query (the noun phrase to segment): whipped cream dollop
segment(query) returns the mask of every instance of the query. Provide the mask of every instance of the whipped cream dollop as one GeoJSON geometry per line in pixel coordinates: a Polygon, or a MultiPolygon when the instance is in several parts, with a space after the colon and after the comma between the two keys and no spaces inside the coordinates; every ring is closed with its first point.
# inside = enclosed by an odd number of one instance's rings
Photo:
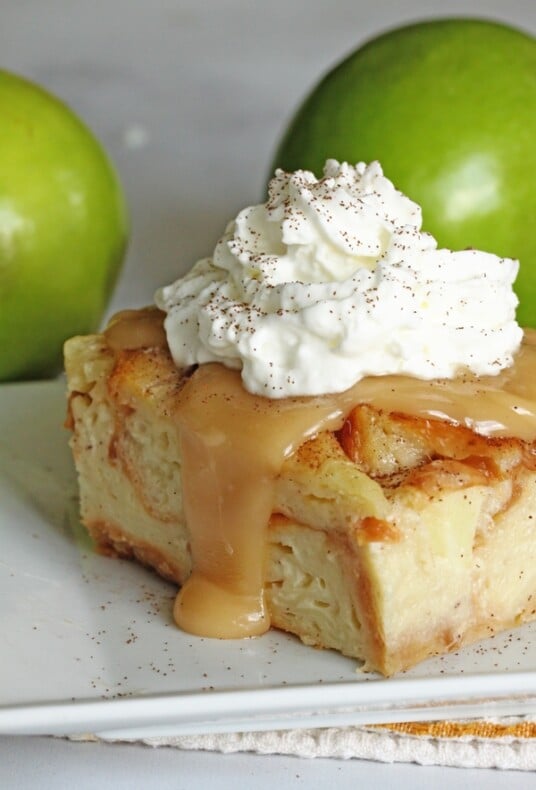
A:
{"type": "Polygon", "coordinates": [[[228,225],[212,256],[198,261],[187,275],[155,293],[156,305],[167,313],[165,325],[170,352],[179,367],[216,361],[240,370],[244,385],[250,392],[273,398],[342,392],[366,376],[401,374],[425,379],[454,377],[466,371],[479,375],[493,375],[511,364],[523,334],[515,319],[517,300],[512,288],[519,262],[472,249],[454,252],[438,248],[434,237],[422,231],[421,208],[397,190],[383,174],[380,163],[350,165],[328,159],[321,179],[309,171],[277,172],[270,183],[267,203],[246,208],[228,225]]]}

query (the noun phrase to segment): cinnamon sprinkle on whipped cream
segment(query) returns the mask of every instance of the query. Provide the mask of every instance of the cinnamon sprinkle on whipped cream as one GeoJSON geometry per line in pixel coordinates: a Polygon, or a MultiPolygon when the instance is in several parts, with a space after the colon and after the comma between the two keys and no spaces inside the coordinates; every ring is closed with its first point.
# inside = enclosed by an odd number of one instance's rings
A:
{"type": "Polygon", "coordinates": [[[452,378],[468,371],[475,375],[493,375],[510,366],[523,334],[515,319],[517,299],[512,287],[519,267],[518,261],[471,249],[454,252],[438,248],[434,237],[422,231],[421,208],[397,190],[385,176],[379,163],[351,165],[327,160],[322,179],[307,171],[277,171],[270,184],[268,202],[243,209],[228,225],[212,256],[198,261],[187,275],[155,293],[156,305],[167,313],[165,327],[170,351],[178,367],[217,361],[240,371],[246,390],[272,398],[326,394],[344,391],[366,376],[407,375],[423,379],[452,378]]]}

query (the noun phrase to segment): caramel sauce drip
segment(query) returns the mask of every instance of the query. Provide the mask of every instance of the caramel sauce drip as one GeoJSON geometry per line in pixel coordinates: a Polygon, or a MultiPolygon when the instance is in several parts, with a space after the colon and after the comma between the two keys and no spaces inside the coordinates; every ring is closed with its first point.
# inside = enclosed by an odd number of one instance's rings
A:
{"type": "Polygon", "coordinates": [[[323,430],[334,430],[341,426],[345,415],[356,401],[353,391],[322,397],[273,400],[250,394],[243,387],[239,371],[230,370],[218,363],[200,366],[186,383],[178,396],[176,416],[180,431],[182,454],[182,479],[185,515],[190,531],[194,571],[178,595],[174,612],[177,623],[185,630],[195,634],[228,638],[260,634],[270,627],[263,597],[266,531],[273,508],[275,480],[285,459],[306,440],[323,430]]]}
{"type": "Polygon", "coordinates": [[[121,311],[112,316],[108,325],[104,331],[104,336],[109,347],[115,351],[131,350],[154,347],[167,347],[166,335],[163,324],[165,314],[157,308],[152,306],[136,310],[127,310],[121,311]]]}
{"type": "MultiPolygon", "coordinates": [[[[191,538],[193,572],[177,596],[174,613],[177,624],[188,632],[209,637],[236,638],[261,634],[270,626],[264,598],[264,568],[267,524],[272,513],[275,481],[286,458],[305,441],[324,430],[338,430],[354,405],[366,401],[377,408],[456,422],[492,436],[510,435],[529,441],[536,440],[536,332],[528,329],[513,366],[494,377],[461,376],[457,379],[428,381],[402,376],[368,377],[341,394],[273,400],[250,394],[243,388],[239,372],[214,363],[199,366],[177,394],[174,416],[180,436],[182,459],[182,484],[185,514],[191,538]]],[[[154,310],[127,311],[115,317],[104,335],[113,350],[165,345],[162,312],[154,310]]]]}

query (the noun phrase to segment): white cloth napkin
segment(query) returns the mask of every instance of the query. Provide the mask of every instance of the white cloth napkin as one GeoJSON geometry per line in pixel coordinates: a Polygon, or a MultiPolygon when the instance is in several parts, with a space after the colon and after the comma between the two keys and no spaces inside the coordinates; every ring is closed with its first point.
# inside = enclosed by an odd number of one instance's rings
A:
{"type": "Polygon", "coordinates": [[[363,726],[216,734],[145,738],[141,742],[153,747],[169,747],[187,750],[207,750],[225,753],[244,752],[289,755],[308,758],[364,759],[385,762],[412,762],[424,765],[476,768],[492,768],[536,771],[536,737],[534,733],[535,717],[509,717],[474,722],[473,734],[463,734],[468,722],[460,722],[460,734],[440,736],[436,734],[413,734],[397,731],[397,726],[363,726]],[[496,725],[496,733],[507,726],[509,731],[522,734],[499,734],[475,735],[476,731],[495,730],[487,725],[496,725]]]}

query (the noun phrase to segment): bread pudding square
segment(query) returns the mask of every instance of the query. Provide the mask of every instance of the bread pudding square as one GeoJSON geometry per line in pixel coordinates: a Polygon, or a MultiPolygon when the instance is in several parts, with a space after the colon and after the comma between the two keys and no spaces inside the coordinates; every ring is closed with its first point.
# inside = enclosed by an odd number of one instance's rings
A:
{"type": "MultiPolygon", "coordinates": [[[[285,461],[275,483],[275,500],[266,540],[264,591],[272,625],[298,636],[305,644],[336,650],[363,663],[363,669],[391,675],[433,655],[441,654],[536,617],[536,459],[534,443],[511,436],[487,437],[452,422],[377,408],[372,403],[357,403],[339,431],[323,431],[304,443],[285,461]]],[[[69,339],[64,350],[69,393],[68,426],[72,431],[71,445],[79,478],[82,520],[102,552],[137,559],[180,586],[192,572],[191,538],[184,513],[181,479],[181,448],[172,410],[185,380],[185,372],[176,368],[165,345],[114,352],[103,334],[69,339]]]]}

